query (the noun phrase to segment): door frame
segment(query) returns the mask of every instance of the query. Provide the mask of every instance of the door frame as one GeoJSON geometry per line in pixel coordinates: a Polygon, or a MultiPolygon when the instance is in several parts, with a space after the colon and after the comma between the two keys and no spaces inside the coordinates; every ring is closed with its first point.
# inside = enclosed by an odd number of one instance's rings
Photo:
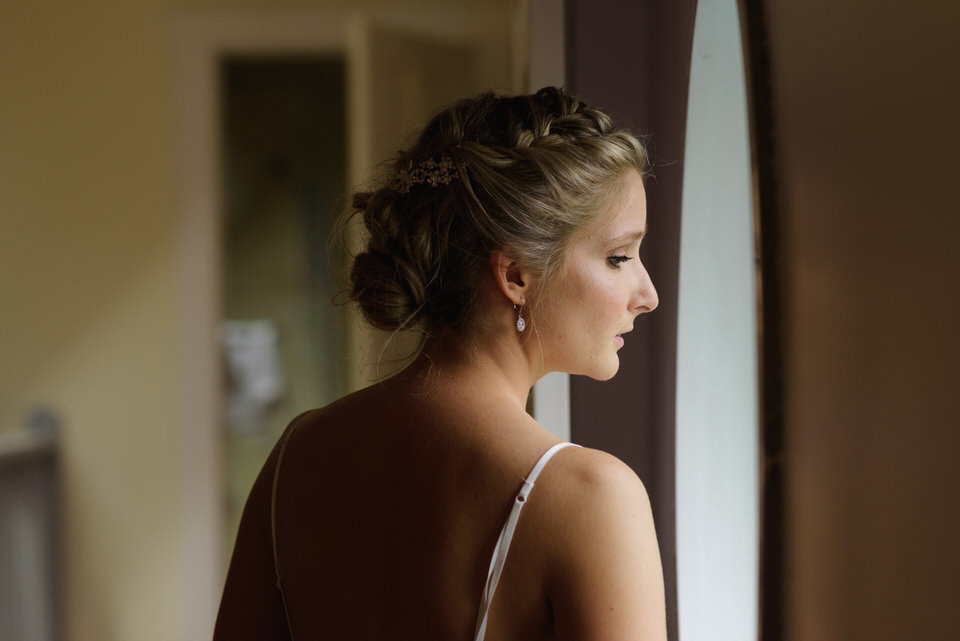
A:
{"type": "Polygon", "coordinates": [[[220,61],[227,55],[338,55],[344,50],[344,13],[331,11],[289,12],[278,13],[180,14],[172,17],[169,24],[174,53],[178,144],[176,153],[178,218],[176,239],[178,379],[181,478],[181,594],[183,599],[184,639],[210,639],[225,573],[223,565],[224,490],[221,429],[222,369],[215,336],[222,303],[221,188],[219,74],[220,61]]]}
{"type": "MultiPolygon", "coordinates": [[[[249,11],[181,11],[168,19],[168,35],[172,51],[176,118],[175,183],[177,187],[176,276],[177,416],[180,433],[180,469],[181,561],[179,593],[182,599],[184,639],[210,639],[225,575],[223,528],[224,466],[221,437],[222,368],[216,337],[222,298],[221,194],[219,62],[228,55],[265,55],[346,56],[349,24],[358,17],[358,10],[343,8],[249,11]]],[[[480,6],[409,7],[386,5],[368,7],[363,15],[416,29],[442,28],[457,38],[494,23],[496,15],[480,6]]],[[[550,6],[548,0],[516,0],[513,23],[531,28],[529,4],[550,6]]],[[[519,48],[512,73],[522,75],[529,60],[519,48]]],[[[516,46],[528,38],[519,25],[513,35],[516,46]]],[[[532,11],[535,23],[548,14],[532,11]]]]}

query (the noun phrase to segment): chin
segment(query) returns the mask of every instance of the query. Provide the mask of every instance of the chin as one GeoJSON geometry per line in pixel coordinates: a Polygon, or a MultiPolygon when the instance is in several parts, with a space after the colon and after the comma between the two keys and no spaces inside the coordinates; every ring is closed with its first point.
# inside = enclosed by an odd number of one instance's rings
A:
{"type": "Polygon", "coordinates": [[[595,380],[600,381],[607,381],[613,378],[619,370],[619,359],[615,359],[615,362],[603,368],[597,368],[584,374],[595,380]]]}

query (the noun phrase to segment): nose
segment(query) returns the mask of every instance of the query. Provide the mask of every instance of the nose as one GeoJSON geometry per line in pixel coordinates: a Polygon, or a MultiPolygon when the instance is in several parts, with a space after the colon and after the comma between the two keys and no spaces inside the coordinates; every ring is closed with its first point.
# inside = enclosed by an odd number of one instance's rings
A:
{"type": "Polygon", "coordinates": [[[659,298],[655,287],[645,267],[641,265],[641,272],[638,284],[631,307],[635,313],[640,314],[652,312],[659,305],[659,298]]]}

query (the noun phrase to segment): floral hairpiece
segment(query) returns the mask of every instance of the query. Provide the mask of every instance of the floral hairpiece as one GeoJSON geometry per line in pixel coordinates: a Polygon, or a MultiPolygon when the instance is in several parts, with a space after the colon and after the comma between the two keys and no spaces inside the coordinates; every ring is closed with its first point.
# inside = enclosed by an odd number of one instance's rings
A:
{"type": "Polygon", "coordinates": [[[448,184],[459,175],[457,163],[449,156],[442,156],[438,161],[431,158],[425,160],[416,165],[399,171],[391,186],[396,191],[402,195],[408,193],[413,186],[419,184],[428,184],[433,187],[443,184],[448,184]]]}

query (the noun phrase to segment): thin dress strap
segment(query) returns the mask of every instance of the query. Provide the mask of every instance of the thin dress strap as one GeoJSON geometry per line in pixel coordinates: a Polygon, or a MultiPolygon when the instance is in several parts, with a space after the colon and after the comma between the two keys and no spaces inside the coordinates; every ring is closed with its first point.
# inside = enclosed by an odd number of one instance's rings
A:
{"type": "Polygon", "coordinates": [[[280,594],[289,628],[289,619],[284,591],[281,581],[278,546],[276,506],[281,466],[287,445],[295,429],[309,412],[305,412],[294,419],[285,431],[281,438],[273,476],[270,505],[271,538],[276,584],[280,594]]]}
{"type": "Polygon", "coordinates": [[[568,442],[562,442],[554,445],[543,454],[533,467],[525,479],[514,501],[509,515],[501,531],[492,556],[488,572],[487,580],[483,593],[475,629],[475,641],[484,641],[490,605],[500,579],[510,546],[517,524],[520,512],[525,504],[536,480],[547,463],[558,451],[566,447],[575,445],[568,442]]]}

